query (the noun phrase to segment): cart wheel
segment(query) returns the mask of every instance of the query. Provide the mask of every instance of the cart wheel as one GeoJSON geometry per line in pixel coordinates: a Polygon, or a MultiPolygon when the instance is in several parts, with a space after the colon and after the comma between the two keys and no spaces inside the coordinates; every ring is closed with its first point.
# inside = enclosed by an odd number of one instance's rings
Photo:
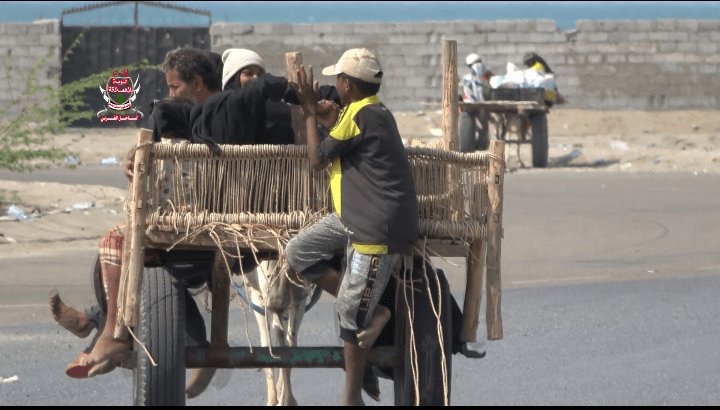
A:
{"type": "Polygon", "coordinates": [[[548,160],[548,138],[547,115],[543,111],[543,113],[530,114],[530,118],[532,133],[532,138],[531,142],[532,148],[532,162],[534,167],[543,168],[547,166],[548,160]]]}
{"type": "Polygon", "coordinates": [[[459,148],[461,152],[473,152],[476,148],[476,133],[477,129],[474,117],[471,113],[465,112],[460,112],[460,118],[458,135],[459,139],[459,148]]]}
{"type": "Polygon", "coordinates": [[[427,264],[427,280],[423,278],[422,263],[413,272],[416,292],[404,291],[402,285],[398,284],[396,299],[395,346],[402,351],[400,357],[402,361],[393,371],[395,404],[400,406],[415,405],[425,406],[450,405],[450,391],[452,375],[452,299],[448,283],[441,270],[434,270],[427,264]],[[440,322],[442,326],[443,344],[438,339],[437,324],[427,292],[428,283],[434,306],[440,309],[440,322]],[[412,324],[408,323],[408,306],[415,319],[412,324]],[[411,339],[411,326],[414,333],[414,347],[411,339]],[[411,354],[414,348],[418,356],[411,354]],[[447,396],[444,392],[447,387],[447,396]]]}
{"type": "Polygon", "coordinates": [[[136,343],[137,363],[134,372],[134,405],[158,406],[156,405],[185,406],[185,292],[181,283],[171,276],[165,268],[159,267],[145,268],[142,278],[138,339],[147,349],[158,366],[153,366],[143,348],[136,343]]]}
{"type": "Polygon", "coordinates": [[[476,145],[476,149],[486,151],[484,150],[488,150],[490,141],[489,126],[489,114],[485,113],[483,117],[479,118],[478,121],[481,125],[478,129],[478,136],[476,145]]]}
{"type": "Polygon", "coordinates": [[[510,120],[509,115],[505,113],[501,113],[496,116],[497,121],[495,128],[495,139],[505,141],[506,139],[508,128],[508,124],[510,120]]]}

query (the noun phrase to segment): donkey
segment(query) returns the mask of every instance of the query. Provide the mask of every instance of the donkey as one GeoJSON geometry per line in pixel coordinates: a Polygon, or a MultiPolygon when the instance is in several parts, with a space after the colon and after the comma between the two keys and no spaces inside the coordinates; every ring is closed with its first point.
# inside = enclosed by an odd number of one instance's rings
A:
{"type": "MultiPolygon", "coordinates": [[[[292,347],[297,346],[298,333],[306,310],[321,295],[318,287],[313,293],[313,299],[308,306],[307,298],[310,294],[307,288],[293,285],[282,287],[288,302],[282,312],[277,312],[265,309],[268,292],[271,281],[271,275],[276,269],[277,261],[264,261],[254,270],[243,275],[248,295],[247,302],[252,309],[259,328],[261,346],[285,346],[292,347]]],[[[268,406],[282,405],[287,406],[294,406],[298,404],[292,392],[290,377],[291,368],[264,368],[267,389],[266,402],[268,406]]]]}

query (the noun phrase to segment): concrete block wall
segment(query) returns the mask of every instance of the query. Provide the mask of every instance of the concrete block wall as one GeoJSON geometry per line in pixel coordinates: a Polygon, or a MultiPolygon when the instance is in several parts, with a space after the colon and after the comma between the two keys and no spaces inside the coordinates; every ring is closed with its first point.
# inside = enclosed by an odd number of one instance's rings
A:
{"type": "Polygon", "coordinates": [[[460,77],[469,71],[464,65],[464,57],[471,52],[480,53],[487,67],[498,73],[505,73],[507,61],[520,65],[523,53],[535,51],[544,57],[555,73],[559,89],[568,100],[567,108],[623,110],[720,109],[720,82],[716,79],[720,70],[720,20],[690,20],[663,19],[653,20],[578,21],[576,30],[560,31],[552,20],[516,20],[349,24],[216,24],[211,27],[212,50],[221,52],[230,47],[250,48],[260,52],[272,73],[285,73],[284,52],[301,51],[306,64],[314,64],[316,77],[325,84],[333,81],[319,75],[319,68],[334,63],[344,50],[363,45],[376,50],[385,71],[384,84],[380,95],[392,110],[422,109],[439,105],[442,93],[441,46],[443,40],[456,40],[458,45],[458,68],[460,77]]]}
{"type": "MultiPolygon", "coordinates": [[[[560,91],[568,100],[567,108],[623,110],[719,109],[720,105],[720,20],[693,20],[661,19],[657,20],[617,20],[609,21],[579,20],[574,30],[559,30],[553,20],[515,20],[396,23],[268,24],[216,23],[210,29],[212,50],[219,52],[232,47],[253,48],[263,56],[270,72],[285,75],[284,54],[289,51],[301,51],[306,65],[314,64],[316,77],[322,83],[333,83],[334,79],[319,75],[322,67],[335,63],[345,49],[363,46],[376,50],[385,71],[381,97],[392,110],[439,109],[442,93],[441,53],[443,40],[457,40],[459,77],[467,73],[463,58],[471,52],[479,52],[488,68],[504,74],[507,61],[520,65],[522,54],[534,50],[544,57],[554,70],[560,91]]],[[[0,93],[0,107],[10,107],[11,113],[19,108],[14,102],[22,94],[27,76],[33,66],[45,56],[50,56],[37,73],[39,84],[59,85],[61,61],[59,24],[56,19],[29,24],[0,24],[0,83],[6,92],[0,93]],[[8,74],[5,63],[13,66],[8,74]]]]}
{"type": "Polygon", "coordinates": [[[4,90],[0,94],[0,110],[7,110],[6,117],[15,118],[23,107],[31,107],[36,104],[42,104],[47,98],[47,93],[38,93],[30,100],[25,99],[27,104],[21,102],[26,89],[28,77],[32,77],[38,87],[49,86],[58,87],[60,83],[61,67],[61,47],[59,25],[59,20],[44,20],[33,23],[18,23],[0,24],[0,87],[4,90]]]}
{"type": "Polygon", "coordinates": [[[690,20],[662,19],[651,21],[620,20],[616,21],[578,21],[576,31],[568,34],[568,41],[559,51],[557,57],[559,73],[567,84],[562,86],[561,92],[566,92],[574,104],[584,108],[603,109],[632,108],[647,110],[690,109],[720,109],[720,53],[720,20],[690,20]]]}

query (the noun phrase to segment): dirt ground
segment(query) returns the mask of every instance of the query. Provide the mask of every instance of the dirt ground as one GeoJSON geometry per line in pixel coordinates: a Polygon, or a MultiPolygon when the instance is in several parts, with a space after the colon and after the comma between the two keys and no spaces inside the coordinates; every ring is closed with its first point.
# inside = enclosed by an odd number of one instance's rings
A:
{"type": "MultiPolygon", "coordinates": [[[[580,170],[601,170],[633,172],[650,171],[720,172],[720,112],[711,110],[699,111],[646,112],[640,111],[596,111],[569,109],[554,109],[548,115],[549,153],[549,169],[570,168],[580,170]]],[[[96,164],[105,158],[123,158],[136,138],[136,131],[132,129],[98,129],[70,129],[66,134],[56,137],[57,146],[66,146],[77,155],[84,164],[96,164]]],[[[413,145],[423,145],[437,143],[440,139],[442,123],[442,111],[399,112],[395,115],[401,135],[413,145]]],[[[506,144],[506,157],[509,172],[520,171],[539,171],[531,169],[530,144],[506,144]]]]}
{"type": "MultiPolygon", "coordinates": [[[[506,144],[507,172],[552,172],[557,169],[575,172],[687,172],[693,174],[720,172],[720,111],[637,112],[633,111],[591,111],[568,109],[555,109],[548,116],[549,142],[549,163],[546,169],[531,168],[530,144],[506,144]]],[[[36,214],[32,222],[9,221],[6,215],[8,203],[0,205],[0,255],[23,253],[40,248],[29,244],[44,243],[42,249],[61,248],[77,241],[87,241],[90,246],[95,246],[97,240],[109,227],[122,220],[127,189],[85,185],[70,185],[41,182],[22,182],[2,180],[0,184],[0,196],[28,211],[35,210],[36,214]]],[[[56,145],[65,147],[75,154],[82,164],[98,164],[103,160],[118,160],[117,171],[122,172],[120,163],[136,139],[136,129],[99,129],[71,129],[66,133],[55,138],[56,145]]],[[[401,135],[410,145],[432,145],[440,143],[442,116],[439,110],[395,113],[401,135]]]]}
{"type": "MultiPolygon", "coordinates": [[[[684,171],[701,173],[720,172],[720,111],[683,111],[661,112],[625,111],[595,111],[568,109],[555,109],[548,116],[549,154],[549,169],[569,169],[582,171],[597,170],[632,172],[684,171]]],[[[430,132],[441,135],[442,114],[438,111],[429,112],[401,113],[396,116],[403,138],[420,138],[422,142],[427,142],[430,132]]],[[[544,170],[531,168],[531,144],[506,144],[507,172],[541,172],[544,170]]],[[[517,140],[517,135],[510,134],[509,138],[517,140]]]]}

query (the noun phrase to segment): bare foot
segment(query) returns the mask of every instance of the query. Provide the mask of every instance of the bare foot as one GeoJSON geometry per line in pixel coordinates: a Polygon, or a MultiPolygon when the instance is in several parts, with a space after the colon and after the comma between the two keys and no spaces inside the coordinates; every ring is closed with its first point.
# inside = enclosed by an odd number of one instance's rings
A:
{"type": "Polygon", "coordinates": [[[186,395],[189,400],[196,397],[203,393],[209,385],[216,371],[216,368],[196,368],[191,370],[191,373],[186,388],[186,395]]]}
{"type": "Polygon", "coordinates": [[[93,366],[88,372],[88,377],[93,377],[97,375],[100,375],[108,373],[116,368],[120,363],[116,363],[111,360],[107,360],[93,366]]]}
{"type": "Polygon", "coordinates": [[[78,337],[83,338],[88,337],[92,330],[92,327],[85,314],[76,310],[72,307],[65,304],[61,299],[57,291],[58,290],[51,290],[49,297],[49,303],[51,312],[54,320],[63,327],[78,337]]]}
{"type": "Polygon", "coordinates": [[[109,360],[93,365],[86,362],[88,354],[83,352],[76,360],[68,365],[65,370],[66,374],[70,377],[77,378],[84,378],[93,377],[100,374],[105,374],[112,370],[117,366],[109,360]]]}
{"type": "Polygon", "coordinates": [[[102,333],[92,350],[85,359],[82,364],[85,365],[95,365],[97,373],[98,372],[105,369],[107,364],[103,363],[108,361],[115,367],[121,364],[131,350],[131,343],[127,341],[104,337],[103,337],[102,333]],[[101,364],[104,366],[97,366],[101,364]]]}
{"type": "Polygon", "coordinates": [[[362,329],[357,332],[358,346],[364,349],[369,349],[374,345],[375,341],[382,331],[385,325],[389,320],[391,316],[391,311],[382,305],[378,305],[375,310],[369,324],[366,328],[362,329]]]}

